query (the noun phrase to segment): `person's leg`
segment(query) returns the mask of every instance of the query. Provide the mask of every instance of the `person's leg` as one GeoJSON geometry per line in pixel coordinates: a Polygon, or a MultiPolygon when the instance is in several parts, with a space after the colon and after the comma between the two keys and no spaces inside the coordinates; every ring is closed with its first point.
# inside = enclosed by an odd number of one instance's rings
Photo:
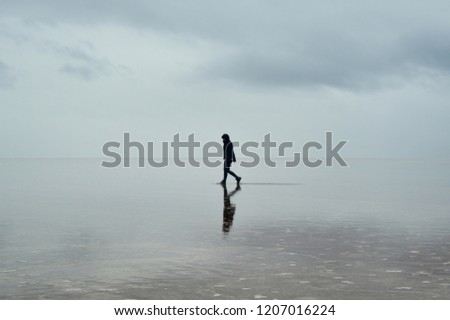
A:
{"type": "Polygon", "coordinates": [[[223,182],[225,183],[227,179],[227,175],[230,170],[229,168],[225,167],[224,168],[224,176],[222,182],[223,182]]]}
{"type": "Polygon", "coordinates": [[[238,177],[236,174],[229,169],[228,168],[228,173],[233,176],[233,177],[237,179],[238,177]]]}
{"type": "Polygon", "coordinates": [[[228,174],[232,175],[236,180],[239,183],[241,179],[241,177],[237,176],[235,173],[230,170],[231,164],[232,163],[226,163],[225,161],[224,166],[224,177],[222,181],[222,183],[226,183],[227,177],[228,174]]]}
{"type": "Polygon", "coordinates": [[[238,183],[240,182],[241,178],[242,177],[237,176],[235,173],[230,170],[231,162],[230,165],[228,168],[227,173],[231,175],[235,178],[238,183]]]}
{"type": "Polygon", "coordinates": [[[226,183],[228,173],[230,172],[230,164],[229,164],[226,162],[224,162],[224,176],[222,182],[222,183],[226,183]]]}

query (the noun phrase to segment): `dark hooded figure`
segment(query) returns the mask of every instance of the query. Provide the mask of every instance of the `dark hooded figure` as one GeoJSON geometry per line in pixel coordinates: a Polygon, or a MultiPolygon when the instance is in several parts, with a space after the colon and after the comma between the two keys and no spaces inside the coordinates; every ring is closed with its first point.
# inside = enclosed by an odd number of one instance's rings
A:
{"type": "Polygon", "coordinates": [[[222,181],[221,182],[222,186],[226,184],[227,176],[229,174],[233,176],[236,180],[239,185],[239,183],[241,179],[242,178],[238,176],[233,172],[230,169],[232,162],[236,162],[236,158],[233,149],[233,145],[228,134],[223,134],[222,137],[223,143],[223,147],[224,169],[224,177],[222,181]]]}

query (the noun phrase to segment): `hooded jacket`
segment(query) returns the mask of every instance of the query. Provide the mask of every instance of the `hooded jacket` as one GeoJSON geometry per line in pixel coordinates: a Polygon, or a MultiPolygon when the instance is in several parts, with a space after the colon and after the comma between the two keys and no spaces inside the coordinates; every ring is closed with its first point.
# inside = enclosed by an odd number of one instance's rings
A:
{"type": "Polygon", "coordinates": [[[228,135],[223,135],[225,136],[224,138],[225,140],[223,146],[223,157],[225,160],[227,164],[231,164],[231,162],[235,162],[236,160],[236,158],[233,149],[233,145],[231,141],[229,139],[228,135]]]}

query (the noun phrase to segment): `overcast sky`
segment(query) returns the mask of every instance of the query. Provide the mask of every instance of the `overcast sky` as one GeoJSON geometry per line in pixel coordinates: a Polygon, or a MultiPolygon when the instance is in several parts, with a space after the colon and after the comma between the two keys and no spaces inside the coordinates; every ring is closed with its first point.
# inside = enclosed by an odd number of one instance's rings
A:
{"type": "Polygon", "coordinates": [[[121,141],[124,132],[129,132],[132,138],[141,142],[169,140],[179,131],[183,138],[194,131],[199,141],[220,140],[221,133],[227,132],[237,141],[261,140],[270,131],[274,140],[293,141],[297,147],[310,140],[325,141],[325,131],[333,131],[336,140],[350,140],[342,151],[347,156],[379,157],[450,156],[450,2],[446,0],[410,1],[317,1],[234,1],[54,0],[0,0],[0,157],[70,157],[101,156],[105,141],[121,141]]]}

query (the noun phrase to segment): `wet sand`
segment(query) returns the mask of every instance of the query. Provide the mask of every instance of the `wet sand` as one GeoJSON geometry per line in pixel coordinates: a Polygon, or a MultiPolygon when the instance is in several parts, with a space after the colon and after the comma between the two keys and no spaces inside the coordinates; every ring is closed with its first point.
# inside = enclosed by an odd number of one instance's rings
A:
{"type": "Polygon", "coordinates": [[[221,169],[169,168],[165,169],[137,168],[104,169],[100,167],[100,160],[1,160],[0,192],[0,299],[450,299],[450,170],[447,161],[391,160],[352,160],[349,168],[235,169],[243,178],[240,190],[236,190],[234,182],[230,178],[226,191],[214,183],[221,180],[221,169]]]}

